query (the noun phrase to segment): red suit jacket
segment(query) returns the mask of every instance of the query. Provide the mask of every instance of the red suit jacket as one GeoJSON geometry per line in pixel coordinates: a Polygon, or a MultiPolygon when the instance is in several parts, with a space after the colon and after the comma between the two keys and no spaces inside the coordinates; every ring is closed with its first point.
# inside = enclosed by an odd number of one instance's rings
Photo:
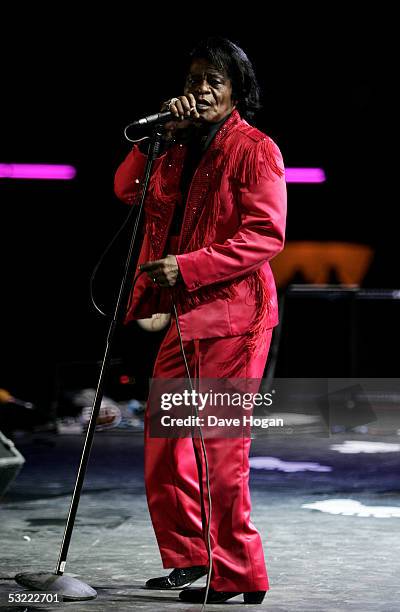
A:
{"type": "MultiPolygon", "coordinates": [[[[171,312],[171,296],[176,303],[183,340],[233,336],[245,334],[254,346],[261,332],[278,324],[276,288],[269,261],[283,249],[286,217],[286,187],[281,153],[275,143],[267,136],[242,119],[235,109],[219,130],[203,156],[193,177],[188,193],[179,242],[177,260],[184,282],[172,288],[159,288],[143,273],[137,281],[126,320],[146,318],[156,313],[171,312]]],[[[175,144],[155,161],[145,204],[145,220],[144,237],[138,263],[163,258],[175,206],[182,205],[182,197],[179,190],[180,178],[187,149],[185,145],[175,144]]],[[[115,174],[115,194],[127,204],[135,204],[139,199],[146,158],[135,145],[115,174]]]]}

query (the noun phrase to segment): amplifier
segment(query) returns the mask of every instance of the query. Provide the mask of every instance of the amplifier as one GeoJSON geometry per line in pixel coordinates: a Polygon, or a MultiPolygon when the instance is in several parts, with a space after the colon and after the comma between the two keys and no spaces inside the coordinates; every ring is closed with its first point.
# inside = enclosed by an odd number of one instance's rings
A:
{"type": "Polygon", "coordinates": [[[320,377],[337,378],[352,377],[395,378],[399,376],[398,354],[400,346],[400,290],[378,289],[362,289],[355,287],[343,287],[331,285],[291,285],[281,298],[280,313],[279,345],[275,373],[276,377],[300,377],[309,378],[320,377]]]}

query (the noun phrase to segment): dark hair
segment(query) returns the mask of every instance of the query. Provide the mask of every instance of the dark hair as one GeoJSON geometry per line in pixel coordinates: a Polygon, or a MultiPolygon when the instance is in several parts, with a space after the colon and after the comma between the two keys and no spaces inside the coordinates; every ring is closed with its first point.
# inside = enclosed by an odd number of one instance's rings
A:
{"type": "Polygon", "coordinates": [[[204,59],[217,68],[223,71],[228,76],[231,81],[232,87],[232,98],[237,101],[237,107],[240,114],[245,120],[252,120],[256,112],[261,108],[260,99],[260,90],[252,64],[243,50],[238,46],[226,38],[213,36],[199,42],[190,53],[190,61],[192,62],[196,59],[204,59]]]}

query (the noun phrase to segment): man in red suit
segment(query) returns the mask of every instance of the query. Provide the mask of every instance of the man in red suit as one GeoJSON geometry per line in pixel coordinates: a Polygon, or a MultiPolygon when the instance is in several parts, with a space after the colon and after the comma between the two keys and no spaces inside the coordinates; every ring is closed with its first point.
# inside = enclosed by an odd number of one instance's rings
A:
{"type": "MultiPolygon", "coordinates": [[[[183,95],[172,99],[161,108],[171,110],[177,120],[166,124],[163,153],[155,160],[145,205],[145,232],[138,263],[142,273],[135,286],[126,320],[147,318],[156,313],[171,313],[174,304],[178,320],[173,319],[159,351],[153,373],[155,379],[185,378],[187,374],[179,339],[180,334],[191,376],[195,379],[262,378],[273,328],[278,322],[276,289],[269,262],[283,248],[286,216],[286,190],[282,158],[276,143],[249,123],[259,106],[259,90],[252,66],[244,51],[226,39],[212,38],[199,44],[191,54],[183,95]]],[[[147,415],[145,425],[145,482],[149,508],[164,568],[175,568],[168,576],[147,581],[147,588],[184,588],[208,572],[209,563],[204,526],[204,511],[208,511],[203,459],[198,438],[151,438],[147,415]],[[199,484],[198,462],[202,468],[199,484]]],[[[260,535],[250,520],[249,470],[248,457],[251,438],[241,437],[204,439],[208,460],[212,513],[210,531],[212,563],[208,602],[222,602],[242,592],[246,603],[260,603],[269,587],[260,535]]],[[[146,159],[146,147],[142,144],[133,148],[116,172],[115,191],[118,197],[129,204],[135,204],[140,193],[146,159]]],[[[205,589],[184,589],[179,596],[184,601],[201,602],[205,589]]]]}

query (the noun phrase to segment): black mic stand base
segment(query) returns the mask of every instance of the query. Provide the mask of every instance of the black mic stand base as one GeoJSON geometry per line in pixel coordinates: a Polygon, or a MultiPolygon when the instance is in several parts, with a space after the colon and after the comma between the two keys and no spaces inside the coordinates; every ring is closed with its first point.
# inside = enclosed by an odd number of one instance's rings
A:
{"type": "Polygon", "coordinates": [[[54,573],[40,572],[30,572],[28,573],[20,573],[15,576],[15,581],[20,585],[32,591],[44,591],[50,593],[55,593],[61,596],[63,601],[83,601],[97,598],[97,592],[90,586],[84,582],[68,575],[58,575],[54,573]]]}

